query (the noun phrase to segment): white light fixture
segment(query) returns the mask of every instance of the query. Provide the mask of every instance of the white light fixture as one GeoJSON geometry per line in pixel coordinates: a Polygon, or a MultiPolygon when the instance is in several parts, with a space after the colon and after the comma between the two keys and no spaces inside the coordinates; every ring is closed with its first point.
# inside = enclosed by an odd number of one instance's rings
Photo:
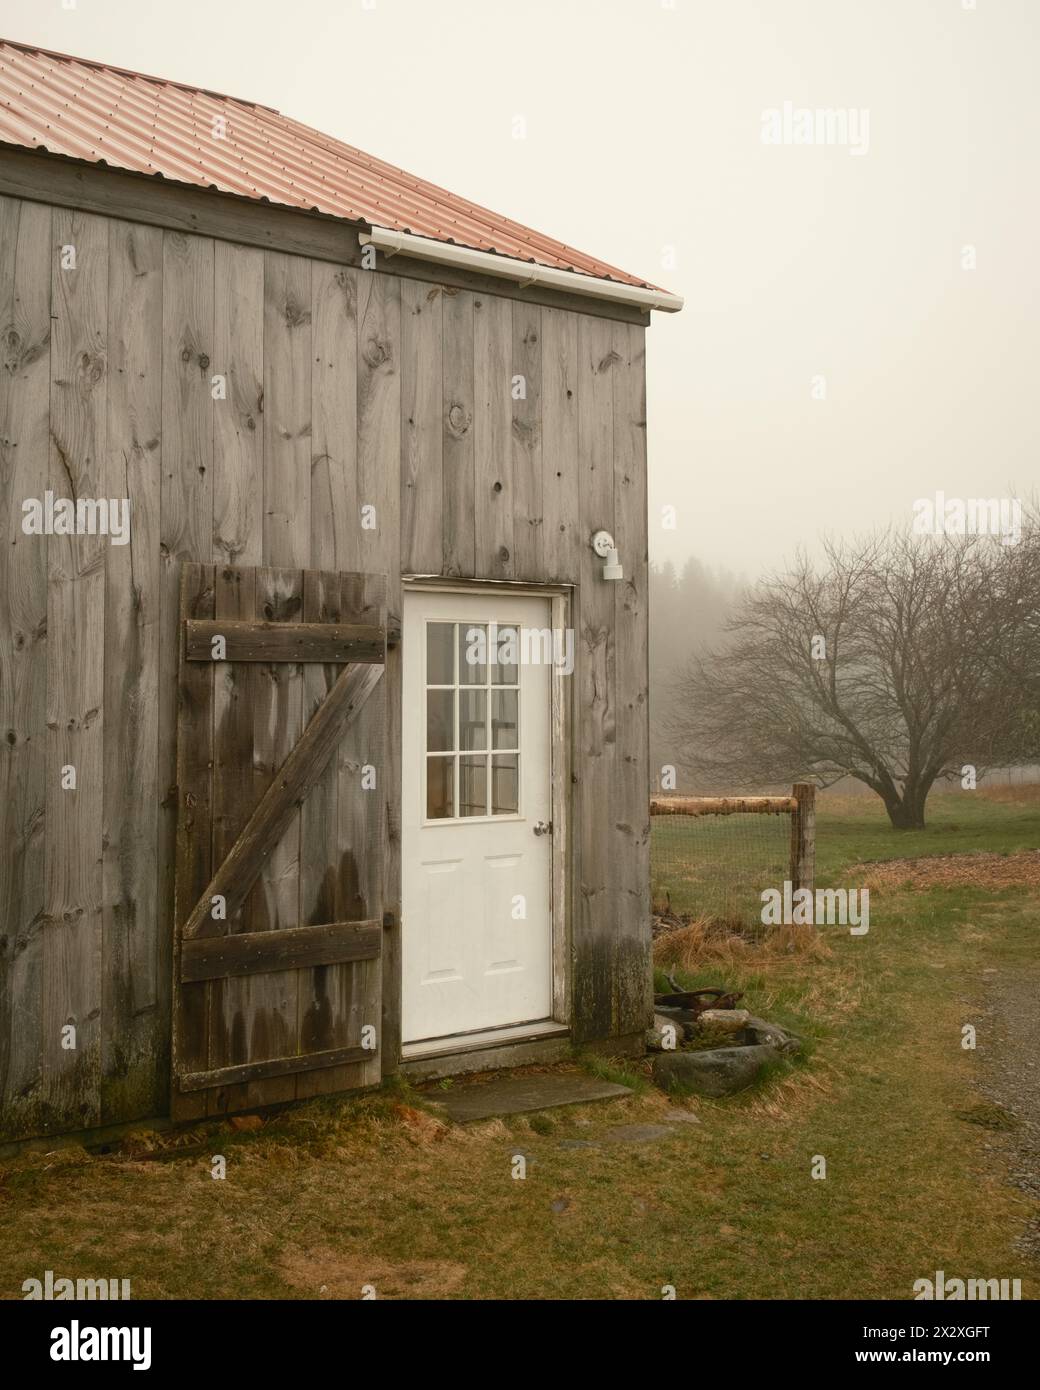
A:
{"type": "Polygon", "coordinates": [[[613,538],[610,533],[605,530],[599,530],[592,536],[591,545],[598,557],[604,560],[603,578],[608,581],[621,581],[624,576],[617,549],[613,538]]]}

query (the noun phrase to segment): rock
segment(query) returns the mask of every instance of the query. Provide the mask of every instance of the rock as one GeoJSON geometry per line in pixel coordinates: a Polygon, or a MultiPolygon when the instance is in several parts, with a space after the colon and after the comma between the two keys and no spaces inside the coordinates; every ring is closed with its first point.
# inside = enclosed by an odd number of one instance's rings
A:
{"type": "Polygon", "coordinates": [[[684,1038],[683,1024],[671,1017],[655,1012],[653,1022],[653,1026],[646,1031],[646,1044],[649,1049],[660,1051],[669,1050],[665,1045],[666,1039],[671,1038],[671,1048],[677,1046],[684,1038]]]}
{"type": "Polygon", "coordinates": [[[664,1053],[655,1058],[652,1064],[653,1078],[664,1087],[678,1083],[701,1095],[716,1098],[739,1092],[754,1082],[764,1067],[776,1058],[776,1048],[769,1045],[748,1046],[664,1053]]]}
{"type": "Polygon", "coordinates": [[[679,1108],[673,1108],[663,1117],[666,1124],[702,1124],[701,1118],[691,1111],[679,1108]]]}
{"type": "Polygon", "coordinates": [[[750,1017],[748,1010],[738,1009],[710,1009],[702,1012],[698,1018],[698,1025],[702,1028],[712,1028],[724,1032],[737,1032],[743,1030],[748,1024],[750,1017]]]}
{"type": "Polygon", "coordinates": [[[770,1046],[784,1054],[795,1054],[801,1050],[801,1039],[795,1035],[776,1025],[749,1015],[746,1025],[746,1035],[754,1044],[770,1046]]]}

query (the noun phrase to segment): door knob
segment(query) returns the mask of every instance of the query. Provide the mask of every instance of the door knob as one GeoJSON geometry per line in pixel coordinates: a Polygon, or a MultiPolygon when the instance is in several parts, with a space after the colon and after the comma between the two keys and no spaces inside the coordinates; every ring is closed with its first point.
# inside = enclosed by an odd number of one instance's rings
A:
{"type": "Polygon", "coordinates": [[[552,824],[544,821],[537,821],[533,827],[533,832],[536,836],[540,836],[550,834],[552,830],[552,824]]]}

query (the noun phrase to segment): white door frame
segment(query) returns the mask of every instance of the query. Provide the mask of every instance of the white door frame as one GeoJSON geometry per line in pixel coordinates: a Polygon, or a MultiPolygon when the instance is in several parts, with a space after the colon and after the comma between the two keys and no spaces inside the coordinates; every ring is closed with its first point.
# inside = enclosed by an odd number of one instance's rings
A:
{"type": "MultiPolygon", "coordinates": [[[[571,879],[568,869],[571,859],[572,700],[579,652],[575,633],[575,671],[567,676],[553,665],[550,676],[550,775],[552,823],[551,850],[552,1017],[557,1024],[569,1025],[571,1012],[571,879]]],[[[423,575],[401,576],[403,592],[450,592],[491,596],[504,590],[517,595],[549,599],[552,629],[568,631],[574,610],[573,585],[543,584],[423,575]]],[[[405,771],[402,760],[399,799],[403,797],[405,771]]]]}

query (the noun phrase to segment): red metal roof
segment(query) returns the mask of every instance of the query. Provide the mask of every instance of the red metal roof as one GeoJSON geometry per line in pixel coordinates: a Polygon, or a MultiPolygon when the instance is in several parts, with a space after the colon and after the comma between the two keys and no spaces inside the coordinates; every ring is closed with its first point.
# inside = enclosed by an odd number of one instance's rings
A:
{"type": "Polygon", "coordinates": [[[244,197],[327,214],[630,285],[645,286],[649,283],[446,191],[266,107],[183,84],[0,39],[0,142],[222,191],[244,197]],[[223,139],[212,133],[222,117],[225,131],[223,139]]]}

